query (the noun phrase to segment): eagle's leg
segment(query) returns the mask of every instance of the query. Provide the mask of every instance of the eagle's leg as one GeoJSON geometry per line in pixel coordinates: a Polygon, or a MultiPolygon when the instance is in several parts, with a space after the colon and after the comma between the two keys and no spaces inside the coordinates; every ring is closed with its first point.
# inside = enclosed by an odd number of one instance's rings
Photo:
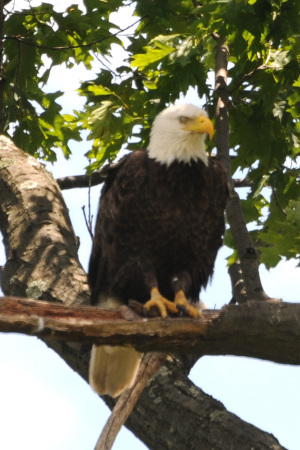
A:
{"type": "Polygon", "coordinates": [[[153,287],[151,290],[151,296],[150,300],[145,303],[144,306],[144,312],[146,316],[151,307],[156,307],[159,311],[161,315],[162,319],[163,318],[167,317],[169,311],[170,312],[176,314],[178,314],[178,310],[174,302],[168,300],[161,295],[157,287],[153,287]]]}
{"type": "Polygon", "coordinates": [[[175,293],[175,297],[174,302],[180,311],[181,310],[190,317],[194,319],[197,319],[202,316],[201,312],[194,306],[191,305],[187,299],[185,294],[183,290],[179,290],[175,293]]]}
{"type": "Polygon", "coordinates": [[[202,316],[201,312],[194,306],[191,305],[187,298],[187,292],[191,292],[191,289],[193,284],[191,276],[188,271],[183,271],[178,273],[173,276],[171,282],[171,286],[175,294],[174,302],[179,310],[183,312],[186,315],[194,319],[197,319],[202,316]]]}

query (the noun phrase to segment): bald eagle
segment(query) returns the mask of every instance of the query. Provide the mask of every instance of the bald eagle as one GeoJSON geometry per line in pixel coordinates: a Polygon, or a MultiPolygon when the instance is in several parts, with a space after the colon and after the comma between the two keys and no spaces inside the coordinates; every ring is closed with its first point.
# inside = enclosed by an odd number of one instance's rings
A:
{"type": "MultiPolygon", "coordinates": [[[[227,196],[226,172],[216,158],[208,157],[205,148],[205,135],[213,136],[213,125],[205,111],[191,104],[172,106],[162,111],[155,119],[152,127],[148,149],[136,151],[127,155],[116,164],[103,169],[106,179],[102,191],[89,269],[89,282],[91,290],[91,303],[102,308],[115,308],[133,299],[144,303],[146,312],[153,306],[157,307],[162,317],[181,311],[193,318],[199,317],[199,310],[193,305],[198,302],[201,288],[206,286],[213,273],[214,264],[218,250],[222,244],[222,238],[225,229],[224,212],[227,196]]],[[[91,356],[89,380],[93,389],[100,394],[106,394],[115,397],[133,384],[142,354],[131,348],[93,345],[91,356]]]]}

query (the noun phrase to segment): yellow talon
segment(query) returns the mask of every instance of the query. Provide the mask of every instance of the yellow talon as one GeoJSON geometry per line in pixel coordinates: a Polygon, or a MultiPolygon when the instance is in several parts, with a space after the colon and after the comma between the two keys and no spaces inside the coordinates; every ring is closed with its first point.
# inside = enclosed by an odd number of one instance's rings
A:
{"type": "Polygon", "coordinates": [[[151,296],[150,300],[145,303],[144,307],[144,311],[147,313],[152,307],[156,307],[159,311],[162,318],[163,318],[167,317],[168,313],[169,312],[173,313],[178,314],[178,309],[174,303],[174,302],[168,300],[161,295],[157,287],[153,287],[151,290],[151,296]]]}
{"type": "Polygon", "coordinates": [[[184,311],[188,316],[194,319],[197,319],[204,316],[201,313],[196,307],[191,305],[188,301],[183,291],[179,290],[176,294],[175,297],[174,302],[177,306],[179,310],[180,309],[184,311]]]}

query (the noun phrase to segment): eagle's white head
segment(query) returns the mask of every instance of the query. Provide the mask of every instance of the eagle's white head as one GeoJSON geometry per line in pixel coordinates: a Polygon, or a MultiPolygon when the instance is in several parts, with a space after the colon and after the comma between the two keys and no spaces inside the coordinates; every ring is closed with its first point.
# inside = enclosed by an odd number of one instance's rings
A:
{"type": "Polygon", "coordinates": [[[203,109],[191,104],[172,105],[165,109],[155,118],[150,135],[150,142],[148,148],[149,156],[160,163],[168,166],[175,161],[180,161],[186,163],[201,159],[207,166],[208,162],[208,157],[205,148],[205,133],[212,137],[214,129],[212,123],[203,109]]]}

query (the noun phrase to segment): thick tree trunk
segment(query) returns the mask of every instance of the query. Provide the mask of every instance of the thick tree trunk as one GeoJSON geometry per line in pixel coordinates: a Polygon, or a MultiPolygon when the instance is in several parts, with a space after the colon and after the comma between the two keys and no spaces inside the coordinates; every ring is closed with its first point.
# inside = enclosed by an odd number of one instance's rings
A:
{"type": "MultiPolygon", "coordinates": [[[[7,255],[7,262],[2,271],[1,282],[5,294],[23,297],[33,297],[65,304],[87,304],[89,295],[85,275],[78,261],[75,237],[67,214],[67,210],[56,183],[41,165],[18,149],[5,137],[0,137],[0,223],[7,255]]],[[[282,448],[274,437],[246,423],[227,411],[221,404],[205,394],[188,380],[187,373],[177,359],[169,358],[167,364],[162,367],[142,395],[135,409],[125,424],[150,447],[157,450],[171,448],[178,450],[198,448],[247,449],[278,449],[282,448]]],[[[58,341],[50,344],[65,360],[72,367],[86,379],[89,352],[83,352],[83,345],[58,341]]],[[[105,400],[112,405],[111,399],[105,400]]]]}
{"type": "Polygon", "coordinates": [[[169,358],[168,362],[164,365],[152,380],[126,423],[127,427],[133,431],[148,447],[154,450],[167,449],[185,450],[190,449],[218,449],[222,450],[233,449],[243,450],[248,449],[278,449],[282,448],[273,436],[268,434],[245,422],[226,410],[223,404],[206,394],[189,380],[186,373],[182,369],[182,365],[175,359],[169,358]]]}
{"type": "Polygon", "coordinates": [[[0,194],[1,202],[0,217],[1,229],[4,239],[7,261],[2,271],[1,283],[3,291],[11,295],[38,298],[51,301],[58,301],[66,305],[73,304],[89,304],[89,291],[85,272],[80,265],[77,254],[77,241],[69,217],[67,209],[58,186],[50,174],[32,157],[13,146],[10,140],[3,136],[0,141],[0,168],[1,172],[0,185],[0,194]]]}

